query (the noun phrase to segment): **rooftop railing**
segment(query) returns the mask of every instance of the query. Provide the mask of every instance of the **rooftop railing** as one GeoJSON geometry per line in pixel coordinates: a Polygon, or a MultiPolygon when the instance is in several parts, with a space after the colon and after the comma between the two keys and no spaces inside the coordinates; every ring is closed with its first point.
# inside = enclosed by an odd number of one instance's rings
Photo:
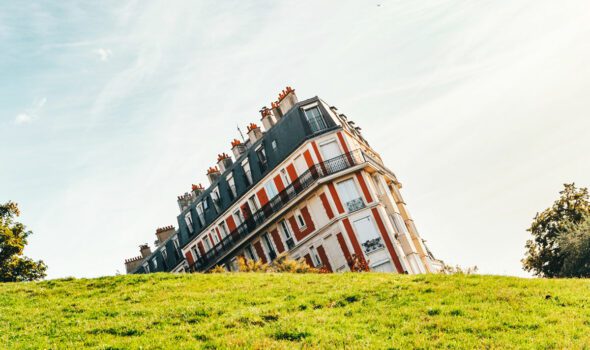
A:
{"type": "Polygon", "coordinates": [[[305,172],[258,210],[245,217],[244,221],[205,254],[197,258],[193,265],[189,267],[191,271],[204,271],[211,267],[218,262],[218,259],[241,243],[252,233],[263,225],[268,223],[270,217],[277,213],[284,208],[300,194],[309,188],[321,178],[334,174],[357,165],[367,162],[366,154],[360,150],[355,150],[314,165],[305,172]]]}

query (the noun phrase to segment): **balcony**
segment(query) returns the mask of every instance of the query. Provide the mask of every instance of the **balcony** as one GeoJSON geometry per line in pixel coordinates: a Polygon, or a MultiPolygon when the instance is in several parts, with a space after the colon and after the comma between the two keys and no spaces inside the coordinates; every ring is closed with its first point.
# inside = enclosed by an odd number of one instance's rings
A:
{"type": "Polygon", "coordinates": [[[365,207],[365,205],[362,199],[360,197],[347,202],[346,201],[346,206],[349,213],[359,210],[365,207]]]}
{"type": "Polygon", "coordinates": [[[274,197],[266,204],[249,217],[220,242],[213,247],[205,254],[198,258],[190,268],[191,271],[205,271],[212,267],[221,258],[227,253],[235,248],[254,232],[261,227],[269,223],[272,216],[278,213],[302,193],[313,185],[320,179],[337,173],[368,161],[363,151],[356,150],[319,163],[315,164],[274,197]]]}

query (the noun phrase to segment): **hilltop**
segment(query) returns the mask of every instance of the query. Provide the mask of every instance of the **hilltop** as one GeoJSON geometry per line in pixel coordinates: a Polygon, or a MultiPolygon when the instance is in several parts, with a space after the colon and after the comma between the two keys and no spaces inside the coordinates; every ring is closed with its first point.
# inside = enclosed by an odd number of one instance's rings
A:
{"type": "Polygon", "coordinates": [[[90,279],[67,279],[30,283],[0,284],[0,348],[20,349],[41,348],[151,349],[234,348],[284,349],[301,348],[375,348],[384,349],[421,348],[590,348],[590,280],[554,280],[472,275],[430,275],[414,276],[370,273],[362,274],[245,274],[165,274],[121,276],[90,279]]]}

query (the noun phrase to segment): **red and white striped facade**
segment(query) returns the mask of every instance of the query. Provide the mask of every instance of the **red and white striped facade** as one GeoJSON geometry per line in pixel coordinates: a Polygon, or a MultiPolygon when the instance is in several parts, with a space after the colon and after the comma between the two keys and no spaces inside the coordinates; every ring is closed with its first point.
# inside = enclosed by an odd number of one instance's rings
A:
{"type": "MultiPolygon", "coordinates": [[[[438,271],[442,264],[430,254],[417,230],[400,193],[401,185],[391,171],[384,166],[379,155],[333,110],[326,104],[325,108],[342,127],[307,140],[279,164],[203,231],[181,249],[189,266],[215,246],[251,215],[291,184],[312,167],[338,157],[360,155],[359,161],[341,171],[322,177],[292,200],[240,244],[218,256],[212,266],[221,265],[234,272],[237,268],[236,258],[241,256],[269,263],[279,254],[286,252],[293,258],[305,258],[309,264],[333,272],[350,271],[352,258],[365,262],[374,271],[418,274],[438,271]]],[[[182,271],[187,267],[180,264],[175,271],[182,271]]]]}

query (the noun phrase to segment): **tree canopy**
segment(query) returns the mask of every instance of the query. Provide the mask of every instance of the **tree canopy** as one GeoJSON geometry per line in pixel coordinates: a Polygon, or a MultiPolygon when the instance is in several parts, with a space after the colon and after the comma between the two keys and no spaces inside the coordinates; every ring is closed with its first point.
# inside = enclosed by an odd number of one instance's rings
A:
{"type": "Polygon", "coordinates": [[[590,214],[589,192],[587,188],[578,188],[573,184],[564,184],[564,189],[560,192],[560,196],[551,207],[536,215],[528,231],[532,234],[533,238],[527,241],[526,246],[527,251],[525,257],[522,261],[525,270],[542,277],[590,277],[590,214]]]}
{"type": "Polygon", "coordinates": [[[41,279],[45,277],[47,267],[43,261],[35,261],[23,255],[24,248],[28,243],[27,239],[33,232],[27,231],[25,226],[22,223],[14,221],[20,214],[17,204],[10,201],[4,204],[0,204],[0,282],[31,281],[41,279]]]}

